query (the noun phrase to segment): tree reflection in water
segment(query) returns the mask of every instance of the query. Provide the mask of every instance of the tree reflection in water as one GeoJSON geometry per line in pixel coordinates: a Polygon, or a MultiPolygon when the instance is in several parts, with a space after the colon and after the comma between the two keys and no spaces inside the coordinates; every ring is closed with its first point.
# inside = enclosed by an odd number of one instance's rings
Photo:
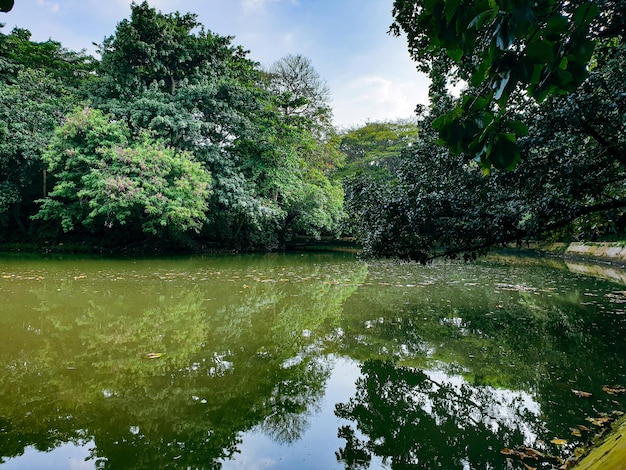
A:
{"type": "Polygon", "coordinates": [[[338,459],[348,469],[368,468],[372,456],[380,457],[394,469],[410,468],[429,469],[437,468],[452,469],[495,469],[512,468],[500,450],[514,443],[531,443],[536,437],[532,430],[540,425],[537,415],[538,407],[523,395],[497,391],[493,387],[473,386],[456,377],[439,378],[437,373],[397,365],[390,361],[368,360],[361,367],[363,376],[357,380],[357,394],[347,402],[336,405],[335,413],[338,417],[355,422],[357,431],[350,424],[339,428],[339,437],[346,438],[346,445],[336,453],[338,459]],[[358,437],[359,432],[365,439],[358,437]]]}

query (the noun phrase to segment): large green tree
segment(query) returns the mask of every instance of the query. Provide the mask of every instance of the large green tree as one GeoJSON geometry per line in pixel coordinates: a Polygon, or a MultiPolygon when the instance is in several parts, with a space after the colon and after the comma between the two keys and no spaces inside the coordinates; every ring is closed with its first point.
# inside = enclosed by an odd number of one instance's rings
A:
{"type": "Polygon", "coordinates": [[[191,154],[174,150],[144,134],[133,141],[127,127],[96,110],[86,108],[75,111],[57,131],[44,157],[50,173],[57,181],[43,203],[35,218],[46,220],[59,220],[64,231],[84,230],[92,234],[125,241],[135,241],[148,235],[180,241],[182,233],[191,230],[200,231],[208,205],[210,176],[191,154]]]}
{"type": "Polygon", "coordinates": [[[209,202],[209,218],[202,233],[204,240],[241,248],[278,246],[297,234],[318,236],[323,232],[336,232],[341,212],[341,194],[322,171],[311,177],[320,166],[320,150],[324,145],[315,139],[317,113],[313,116],[286,113],[281,106],[285,96],[268,88],[267,77],[242,49],[231,44],[232,38],[219,36],[204,30],[193,14],[162,14],[144,3],[132,5],[131,19],[120,22],[114,35],[106,39],[101,47],[102,57],[101,78],[93,89],[97,106],[124,120],[135,133],[150,130],[176,149],[190,151],[211,172],[213,179],[213,194],[209,202]]]}
{"type": "Polygon", "coordinates": [[[339,149],[345,156],[345,164],[338,173],[342,175],[350,175],[360,171],[369,172],[382,170],[391,172],[396,167],[403,149],[414,144],[419,137],[418,124],[415,120],[398,120],[385,122],[369,122],[362,126],[353,128],[341,133],[339,137],[339,149]]]}

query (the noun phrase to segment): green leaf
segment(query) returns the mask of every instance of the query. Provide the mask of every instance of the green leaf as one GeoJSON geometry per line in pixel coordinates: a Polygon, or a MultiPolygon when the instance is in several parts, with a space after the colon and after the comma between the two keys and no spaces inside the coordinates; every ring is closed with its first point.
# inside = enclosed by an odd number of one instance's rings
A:
{"type": "Polygon", "coordinates": [[[583,38],[578,38],[572,41],[571,47],[568,56],[570,62],[579,61],[577,62],[587,63],[590,59],[593,54],[595,43],[591,39],[583,38]]]}
{"type": "Polygon", "coordinates": [[[557,38],[562,34],[567,32],[569,27],[568,20],[564,16],[560,15],[554,15],[549,18],[545,27],[542,33],[548,38],[556,36],[557,38]]]}
{"type": "Polygon", "coordinates": [[[486,21],[493,18],[496,10],[490,9],[491,10],[484,11],[475,16],[469,23],[467,27],[469,29],[473,28],[478,30],[481,29],[486,21]]]}
{"type": "Polygon", "coordinates": [[[14,0],[0,0],[0,12],[8,12],[13,8],[14,4],[14,0]]]}
{"type": "Polygon", "coordinates": [[[509,121],[506,125],[518,136],[522,137],[528,135],[528,127],[524,122],[517,120],[515,121],[509,121]]]}
{"type": "Polygon", "coordinates": [[[495,140],[488,155],[488,159],[495,168],[505,170],[512,170],[520,158],[519,150],[513,134],[507,133],[502,133],[495,136],[495,140]]]}
{"type": "Polygon", "coordinates": [[[523,5],[513,10],[512,15],[515,20],[522,23],[522,27],[526,28],[530,25],[537,23],[537,18],[533,11],[531,7],[527,4],[528,5],[523,5]]]}
{"type": "Polygon", "coordinates": [[[479,96],[474,99],[471,107],[472,111],[480,111],[486,108],[491,102],[490,95],[489,97],[485,97],[479,96]]]}
{"type": "Polygon", "coordinates": [[[447,22],[450,23],[457,12],[459,6],[461,2],[461,0],[447,0],[444,8],[444,12],[446,17],[447,22]]]}
{"type": "Polygon", "coordinates": [[[587,27],[592,20],[599,14],[599,10],[597,4],[594,2],[587,2],[580,5],[576,10],[573,15],[573,21],[576,28],[587,27]]]}
{"type": "Polygon", "coordinates": [[[449,57],[453,60],[458,63],[461,59],[463,55],[463,51],[462,49],[457,47],[458,48],[448,48],[446,51],[449,57]]]}
{"type": "Polygon", "coordinates": [[[478,66],[472,75],[470,79],[470,84],[476,87],[483,83],[487,75],[488,70],[490,65],[487,61],[482,61],[478,66]]]}
{"type": "Polygon", "coordinates": [[[541,39],[530,43],[526,46],[525,51],[526,56],[534,62],[543,64],[550,63],[554,61],[554,54],[553,49],[554,43],[545,39],[541,39]]]}

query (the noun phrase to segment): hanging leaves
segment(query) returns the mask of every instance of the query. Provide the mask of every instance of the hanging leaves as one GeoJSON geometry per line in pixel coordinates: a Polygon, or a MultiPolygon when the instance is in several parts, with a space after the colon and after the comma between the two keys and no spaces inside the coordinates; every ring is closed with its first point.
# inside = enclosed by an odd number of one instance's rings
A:
{"type": "MultiPolygon", "coordinates": [[[[560,2],[553,0],[538,2],[527,0],[512,2],[492,0],[466,1],[430,0],[395,0],[393,9],[394,21],[390,31],[397,35],[406,34],[410,52],[422,72],[431,73],[435,63],[448,63],[446,74],[450,80],[460,79],[472,84],[473,88],[465,92],[465,98],[471,98],[462,116],[448,111],[446,125],[439,128],[441,139],[453,152],[457,152],[460,144],[465,153],[474,158],[487,170],[491,167],[511,169],[517,161],[517,144],[515,139],[502,140],[498,136],[505,121],[509,99],[515,91],[522,91],[540,103],[548,96],[572,92],[588,77],[588,63],[595,47],[592,32],[594,22],[607,20],[600,13],[597,3],[589,1],[560,2]],[[467,126],[484,112],[485,106],[478,101],[486,99],[495,125],[485,131],[480,139],[465,139],[467,126]],[[490,151],[484,149],[492,140],[490,151]]],[[[522,136],[515,130],[515,137],[522,136]]]]}
{"type": "Polygon", "coordinates": [[[14,4],[14,0],[0,0],[0,12],[8,12],[13,8],[14,4]]]}

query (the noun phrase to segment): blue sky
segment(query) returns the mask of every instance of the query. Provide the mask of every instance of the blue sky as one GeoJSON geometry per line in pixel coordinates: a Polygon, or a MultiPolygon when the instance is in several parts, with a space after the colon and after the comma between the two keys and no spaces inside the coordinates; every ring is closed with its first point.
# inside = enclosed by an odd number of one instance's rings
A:
{"type": "MultiPolygon", "coordinates": [[[[427,102],[428,80],[416,71],[415,64],[409,59],[405,38],[396,38],[386,33],[392,21],[391,13],[393,0],[149,0],[150,5],[165,13],[174,11],[197,13],[199,22],[214,33],[236,37],[233,42],[250,51],[250,58],[266,66],[288,54],[300,54],[309,58],[315,68],[331,88],[335,124],[340,127],[356,126],[371,121],[411,117],[416,104],[427,102]]],[[[16,0],[12,11],[0,16],[6,35],[15,25],[30,30],[34,41],[44,41],[50,38],[60,42],[68,49],[94,51],[93,43],[101,43],[106,36],[113,35],[117,22],[129,17],[131,0],[16,0]]]]}

